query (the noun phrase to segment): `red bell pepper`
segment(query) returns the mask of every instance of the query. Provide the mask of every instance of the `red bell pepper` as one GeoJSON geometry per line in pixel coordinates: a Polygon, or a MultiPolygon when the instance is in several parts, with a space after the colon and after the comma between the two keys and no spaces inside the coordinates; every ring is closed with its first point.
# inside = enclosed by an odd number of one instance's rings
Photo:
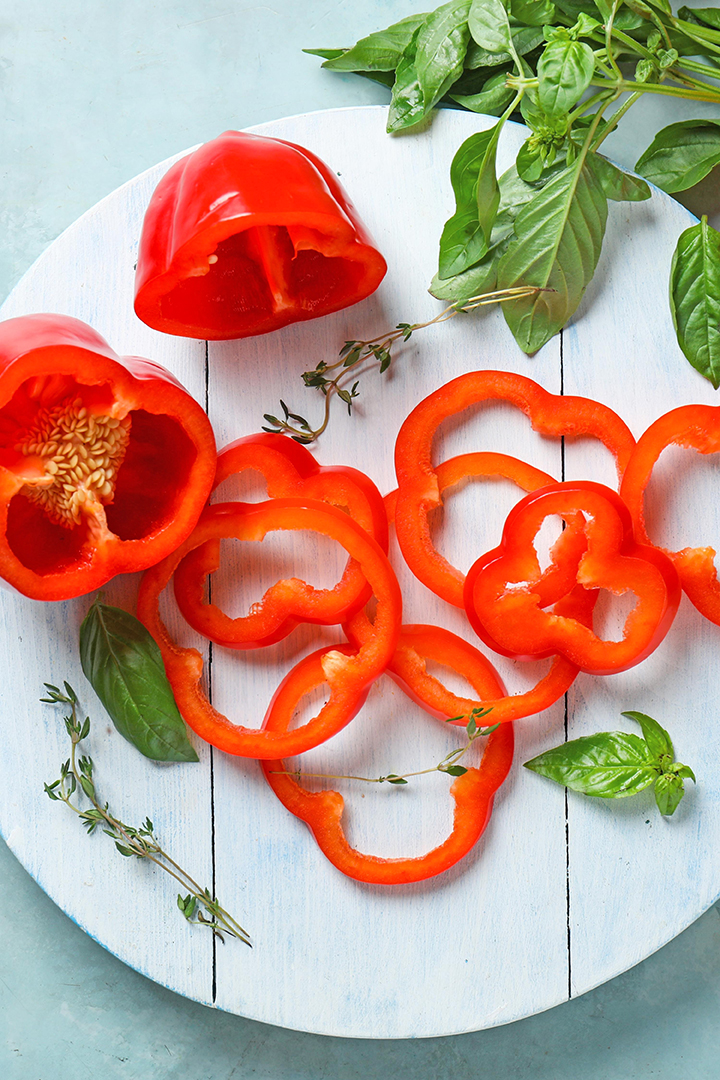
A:
{"type": "Polygon", "coordinates": [[[139,318],[155,329],[177,335],[217,341],[268,333],[293,322],[315,318],[357,303],[378,288],[387,268],[334,173],[310,151],[287,141],[229,130],[175,163],[157,186],[146,212],[140,244],[136,278],[135,310],[139,318]]]}
{"type": "MultiPolygon", "coordinates": [[[[483,670],[489,671],[502,687],[501,680],[488,660],[473,645],[444,628],[427,625],[405,626],[395,653],[388,667],[388,674],[400,682],[406,694],[436,716],[468,715],[475,708],[490,709],[493,716],[489,723],[504,723],[535,715],[550,707],[565,694],[576,678],[579,668],[562,656],[554,656],[548,672],[531,689],[519,694],[509,695],[502,689],[502,696],[489,696],[479,700],[461,698],[451,692],[434,676],[427,671],[427,659],[463,674],[473,683],[483,670]]],[[[573,618],[590,627],[597,592],[577,586],[570,594],[559,601],[554,608],[555,615],[573,618]]],[[[344,628],[351,641],[356,642],[369,630],[369,623],[361,611],[344,628]]]]}
{"type": "MultiPolygon", "coordinates": [[[[265,758],[300,753],[319,744],[352,719],[368,686],[383,671],[394,651],[400,629],[402,601],[398,582],[381,547],[345,513],[333,507],[296,498],[284,498],[256,504],[221,503],[206,508],[194,532],[178,550],[143,575],[138,596],[138,616],[157,641],[180,712],[190,727],[205,740],[220,749],[239,756],[265,758]],[[267,533],[278,530],[311,530],[337,540],[358,563],[378,602],[371,636],[350,653],[341,648],[322,651],[321,669],[330,689],[329,699],[312,723],[287,733],[241,727],[215,710],[200,687],[203,660],[197,650],[175,645],[159,616],[159,597],[181,560],[189,552],[210,540],[232,538],[248,541],[262,541],[267,533]]],[[[292,616],[292,608],[285,605],[282,587],[269,590],[247,619],[264,639],[273,623],[282,628],[283,620],[292,616]]]]}
{"type": "Polygon", "coordinates": [[[398,484],[396,519],[397,539],[407,564],[416,576],[437,595],[458,607],[462,607],[464,578],[434,547],[428,519],[430,512],[442,503],[437,471],[432,464],[432,442],[439,425],[448,418],[480,402],[498,400],[509,402],[528,416],[534,429],[543,435],[558,437],[590,437],[598,439],[613,453],[621,477],[634,446],[633,436],[620,417],[604,405],[587,398],[550,394],[532,380],[516,374],[498,371],[477,371],[460,376],[430,395],[415,408],[402,425],[396,444],[395,461],[398,484]]]}
{"type": "Polygon", "coordinates": [[[89,593],[117,574],[145,569],[175,549],[191,533],[210,491],[215,467],[215,444],[212,428],[203,409],[165,369],[146,359],[118,356],[98,333],[84,323],[64,315],[46,314],[17,317],[0,324],[0,577],[27,596],[41,600],[61,600],[89,593]]]}
{"type": "MultiPolygon", "coordinates": [[[[297,497],[321,501],[344,510],[376,539],[386,553],[388,544],[388,526],[382,497],[372,481],[358,470],[346,466],[330,467],[320,466],[308,449],[283,435],[260,433],[235,441],[219,453],[214,489],[231,476],[250,469],[259,471],[265,477],[268,493],[272,498],[297,497]]],[[[192,628],[218,645],[239,649],[277,642],[278,625],[274,623],[269,639],[263,642],[258,639],[256,625],[243,618],[232,619],[203,597],[205,577],[217,571],[220,563],[220,542],[216,540],[198,547],[183,559],[174,574],[174,592],[180,611],[192,628]]],[[[292,605],[293,617],[283,623],[284,633],[289,633],[299,621],[328,625],[341,622],[370,600],[371,591],[356,561],[350,560],[341,579],[334,588],[318,590],[295,578],[276,587],[292,605]]]]}
{"type": "Polygon", "coordinates": [[[508,515],[500,545],[477,560],[467,576],[465,587],[466,608],[471,624],[482,640],[497,652],[519,659],[536,659],[560,653],[582,670],[596,674],[610,674],[631,668],[649,655],[660,644],[674,619],[681,593],[677,575],[669,559],[657,548],[635,543],[629,511],[616,493],[600,484],[576,481],[544,488],[525,497],[508,515]],[[553,580],[553,589],[545,589],[533,541],[544,519],[553,514],[563,518],[580,513],[586,517],[587,550],[572,576],[586,589],[604,588],[616,594],[634,593],[639,601],[626,620],[622,641],[605,641],[577,619],[542,610],[559,597],[552,594],[564,587],[561,574],[553,580]]]}
{"type": "MultiPolygon", "coordinates": [[[[641,543],[649,543],[644,517],[644,497],[654,466],[663,450],[671,445],[694,449],[703,455],[720,452],[720,407],[689,405],[672,410],[654,422],[640,438],[628,464],[621,488],[621,494],[631,513],[636,534],[641,543]]],[[[663,549],[673,563],[678,573],[682,587],[697,610],[715,624],[720,625],[720,587],[714,562],[716,552],[712,547],[688,548],[677,551],[663,549]]]]}
{"type": "MultiPolygon", "coordinates": [[[[469,852],[482,834],[490,818],[495,793],[507,776],[512,762],[514,739],[511,724],[504,724],[488,736],[480,767],[471,767],[453,782],[450,791],[455,803],[452,833],[442,844],[423,856],[411,858],[384,858],[363,854],[351,847],[345,835],[342,823],[344,800],[339,792],[331,790],[308,792],[287,770],[283,760],[263,761],[262,766],[266,779],[284,806],[308,825],[324,855],[345,875],[362,882],[389,885],[416,882],[438,875],[454,865],[469,852]]],[[[481,696],[503,693],[502,685],[485,662],[469,671],[462,669],[481,696]]],[[[270,714],[265,723],[276,733],[284,730],[293,712],[288,703],[284,709],[270,714]]],[[[422,648],[416,635],[413,647],[422,648]]],[[[318,674],[316,686],[323,681],[323,674],[318,674]]],[[[304,693],[312,690],[308,680],[304,693]]]]}

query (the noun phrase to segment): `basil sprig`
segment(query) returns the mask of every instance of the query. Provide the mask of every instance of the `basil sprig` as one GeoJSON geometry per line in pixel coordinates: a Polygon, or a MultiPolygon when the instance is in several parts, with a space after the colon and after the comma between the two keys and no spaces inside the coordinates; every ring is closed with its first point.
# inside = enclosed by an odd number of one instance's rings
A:
{"type": "Polygon", "coordinates": [[[198,757],[190,742],[166,675],[159,648],[147,630],[138,619],[121,609],[105,605],[96,600],[91,607],[80,628],[80,657],[83,671],[111,718],[119,733],[147,757],[157,761],[198,762],[198,757]]]}
{"type": "Polygon", "coordinates": [[[591,796],[603,798],[622,798],[635,795],[654,784],[655,799],[661,815],[671,816],[684,796],[684,779],[696,780],[692,769],[674,760],[674,750],[668,733],[654,718],[639,712],[629,711],[621,714],[640,725],[644,737],[621,731],[600,733],[570,741],[554,748],[525,763],[525,767],[570,789],[591,796]]]}
{"type": "MultiPolygon", "coordinates": [[[[430,288],[434,296],[460,304],[489,289],[527,287],[544,290],[528,298],[503,300],[505,318],[519,346],[529,354],[539,349],[572,318],[594,273],[603,241],[608,199],[634,201],[651,197],[646,182],[612,165],[597,152],[631,106],[649,93],[720,104],[720,14],[713,8],[682,8],[676,16],[666,0],[451,0],[430,13],[413,15],[344,49],[318,49],[326,67],[386,81],[392,89],[387,131],[415,130],[437,104],[444,102],[501,117],[493,128],[470,136],[452,162],[451,181],[457,207],[442,233],[438,272],[430,288]],[[495,175],[495,151],[507,116],[526,124],[530,132],[517,157],[513,175],[528,186],[517,201],[508,203],[502,178],[495,175]],[[505,216],[514,226],[509,233],[496,227],[505,216]]],[[[638,173],[670,193],[695,184],[720,162],[720,120],[702,119],[674,123],[661,130],[636,164],[638,173]]],[[[713,382],[717,375],[713,359],[706,359],[708,344],[684,334],[682,310],[676,322],[681,347],[692,363],[713,382]]]]}
{"type": "Polygon", "coordinates": [[[680,236],[672,261],[670,279],[670,305],[679,345],[689,362],[717,389],[720,385],[720,233],[708,225],[707,218],[703,217],[700,223],[684,231],[680,236]]]}

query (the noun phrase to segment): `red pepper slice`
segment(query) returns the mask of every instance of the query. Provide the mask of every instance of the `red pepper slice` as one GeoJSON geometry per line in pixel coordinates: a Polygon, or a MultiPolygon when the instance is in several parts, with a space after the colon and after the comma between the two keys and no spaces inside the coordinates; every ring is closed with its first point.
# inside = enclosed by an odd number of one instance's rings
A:
{"type": "Polygon", "coordinates": [[[140,244],[136,278],[135,310],[139,318],[158,331],[216,341],[267,333],[293,322],[319,317],[357,303],[375,291],[385,274],[386,265],[333,172],[311,152],[290,142],[229,130],[174,164],[157,186],[146,212],[140,244]]]}
{"type": "MultiPolygon", "coordinates": [[[[268,493],[272,498],[297,497],[321,501],[347,510],[351,517],[376,539],[386,553],[388,544],[388,526],[382,497],[373,482],[360,471],[346,466],[327,467],[319,465],[309,450],[285,436],[261,432],[236,441],[219,453],[214,489],[231,476],[249,469],[260,471],[266,479],[268,493]]],[[[245,618],[233,619],[204,599],[204,583],[207,575],[216,572],[220,564],[220,542],[216,540],[197,548],[183,559],[174,574],[175,597],[183,617],[195,630],[215,643],[226,647],[242,649],[278,641],[278,625],[274,624],[269,638],[264,642],[258,639],[256,625],[245,618]]],[[[370,600],[371,591],[356,561],[350,560],[340,581],[333,589],[318,590],[297,579],[281,584],[283,596],[292,607],[293,617],[285,620],[283,637],[301,621],[326,625],[341,622],[370,600]]]]}
{"type": "MultiPolygon", "coordinates": [[[[452,784],[450,791],[455,803],[452,833],[442,844],[423,856],[412,858],[384,858],[360,853],[349,845],[342,826],[344,799],[339,792],[331,790],[308,792],[288,773],[282,760],[261,762],[265,778],[284,806],[309,826],[323,854],[345,875],[362,882],[389,885],[416,882],[436,876],[455,864],[469,852],[482,834],[490,818],[495,793],[507,776],[512,762],[514,739],[511,724],[504,724],[488,736],[480,768],[470,768],[452,784]]],[[[503,688],[485,662],[468,671],[462,669],[480,696],[502,693],[503,688]]],[[[282,713],[276,711],[269,716],[267,722],[275,730],[282,730],[293,710],[286,706],[282,713]]],[[[312,689],[308,679],[305,692],[312,689]]]]}
{"type": "MultiPolygon", "coordinates": [[[[207,742],[233,755],[262,758],[301,753],[325,740],[351,720],[368,686],[384,669],[394,651],[400,629],[402,600],[397,580],[384,552],[373,539],[343,512],[324,504],[289,498],[254,504],[218,504],[207,507],[191,537],[173,554],[146,572],[141,582],[138,599],[138,616],[158,643],[180,712],[191,728],[207,742]],[[358,563],[378,602],[371,636],[350,654],[340,649],[323,650],[322,663],[323,678],[331,688],[329,700],[312,723],[286,733],[240,727],[214,709],[201,689],[202,658],[196,649],[180,647],[173,642],[159,615],[159,597],[184,555],[209,540],[228,538],[260,542],[268,532],[277,530],[307,530],[319,532],[339,542],[358,563]]],[[[274,603],[269,591],[248,619],[261,624],[263,635],[274,618],[279,624],[288,613],[274,603]]]]}
{"type": "Polygon", "coordinates": [[[577,481],[544,488],[525,497],[508,515],[500,545],[480,558],[469,571],[465,586],[466,608],[471,624],[483,641],[498,652],[519,659],[537,659],[560,652],[583,671],[606,675],[628,669],[647,657],[660,644],[671,624],[679,604],[680,588],[677,575],[669,559],[659,549],[635,543],[629,511],[616,493],[600,484],[577,481]],[[538,583],[542,578],[533,541],[544,519],[551,514],[567,519],[568,514],[585,513],[588,548],[579,565],[576,579],[586,589],[604,588],[618,595],[632,591],[639,601],[626,620],[622,642],[605,641],[576,619],[542,610],[553,598],[538,583]]]}
{"type": "Polygon", "coordinates": [[[98,333],[84,323],[64,315],[46,314],[17,317],[0,324],[0,577],[22,593],[38,600],[61,600],[89,593],[117,574],[145,569],[175,549],[193,529],[210,492],[215,466],[215,442],[211,426],[203,409],[168,371],[146,359],[118,356],[98,333]]]}
{"type": "MultiPolygon", "coordinates": [[[[580,669],[562,656],[554,656],[548,672],[530,689],[522,693],[474,700],[457,697],[427,671],[426,660],[432,660],[461,673],[469,673],[481,668],[491,669],[496,680],[501,681],[489,662],[473,645],[446,629],[427,625],[404,626],[402,636],[387,672],[400,682],[405,692],[428,711],[438,716],[466,715],[478,707],[492,710],[492,718],[488,723],[504,723],[539,714],[554,704],[568,691],[580,669]]],[[[591,626],[592,612],[598,593],[577,586],[554,606],[554,614],[576,619],[584,625],[591,626]]],[[[359,613],[344,628],[351,640],[356,642],[370,629],[363,613],[359,613]]]]}
{"type": "MultiPolygon", "coordinates": [[[[720,452],[720,408],[702,405],[689,405],[672,410],[654,422],[640,438],[628,464],[621,488],[621,496],[629,508],[637,537],[643,543],[651,543],[648,537],[644,517],[644,495],[654,467],[663,450],[672,445],[687,448],[693,448],[703,455],[720,452]]],[[[715,551],[712,547],[700,548],[688,548],[677,551],[662,549],[672,561],[678,573],[682,587],[697,610],[713,623],[720,625],[720,585],[714,563],[715,551]]]]}
{"type": "Polygon", "coordinates": [[[436,430],[443,421],[479,402],[493,400],[507,401],[528,415],[534,429],[543,435],[571,437],[591,436],[598,439],[611,451],[616,460],[619,476],[623,472],[634,446],[634,439],[626,425],[612,410],[593,400],[579,397],[550,394],[535,382],[517,374],[498,371],[477,371],[460,376],[430,395],[415,408],[402,425],[396,444],[395,459],[398,487],[396,518],[397,538],[406,562],[415,575],[437,595],[458,607],[463,607],[464,577],[434,548],[427,516],[442,502],[437,473],[432,463],[432,443],[436,430]]]}
{"type": "MultiPolygon", "coordinates": [[[[475,452],[457,456],[442,463],[435,470],[438,486],[438,495],[442,496],[446,489],[470,477],[498,476],[510,480],[523,490],[529,492],[556,483],[553,477],[519,459],[497,452],[475,452]]],[[[553,548],[551,563],[541,577],[544,588],[550,593],[554,590],[559,598],[573,588],[574,574],[587,545],[584,533],[584,520],[580,517],[570,521],[553,548]],[[564,584],[554,581],[559,575],[564,584]]],[[[398,489],[384,497],[388,522],[396,523],[398,489]]],[[[454,579],[453,590],[459,581],[464,584],[465,575],[450,566],[454,579]]],[[[434,590],[444,599],[449,600],[450,594],[434,590]]],[[[438,556],[447,567],[451,565],[438,556]]],[[[449,586],[449,578],[443,583],[449,586]]]]}

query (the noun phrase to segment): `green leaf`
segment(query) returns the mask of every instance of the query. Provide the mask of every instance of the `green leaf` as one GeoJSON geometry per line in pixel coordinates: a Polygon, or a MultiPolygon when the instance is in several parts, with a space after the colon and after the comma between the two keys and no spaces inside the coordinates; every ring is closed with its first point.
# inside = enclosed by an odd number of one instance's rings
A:
{"type": "Polygon", "coordinates": [[[540,105],[549,116],[555,116],[567,113],[579,100],[589,85],[594,72],[595,64],[593,52],[589,45],[583,42],[557,38],[549,43],[538,61],[537,72],[539,83],[538,93],[540,105]]]}
{"type": "Polygon", "coordinates": [[[606,732],[573,740],[550,750],[525,763],[525,767],[562,785],[584,794],[604,798],[627,797],[638,793],[653,783],[658,774],[647,745],[639,736],[623,732],[606,732]]]}
{"type": "MultiPolygon", "coordinates": [[[[465,68],[471,70],[489,67],[494,67],[514,61],[511,53],[505,48],[500,52],[494,52],[479,45],[472,39],[468,46],[465,63],[465,68]]],[[[515,52],[522,57],[538,47],[543,41],[543,33],[541,28],[531,27],[510,27],[510,33],[515,52]]]]}
{"type": "Polygon", "coordinates": [[[439,770],[452,776],[457,777],[464,775],[468,771],[465,767],[457,765],[450,765],[439,770]]]}
{"type": "Polygon", "coordinates": [[[690,779],[696,784],[696,778],[693,770],[689,767],[680,763],[675,762],[668,770],[683,779],[690,779]]]}
{"type": "MultiPolygon", "coordinates": [[[[336,71],[392,71],[396,69],[404,51],[418,26],[428,17],[424,13],[408,17],[384,29],[359,40],[353,47],[347,50],[341,50],[334,56],[328,57],[321,67],[336,71]]],[[[322,50],[303,50],[318,55],[324,54],[322,50]]]]}
{"type": "Polygon", "coordinates": [[[670,125],[658,132],[650,146],[637,161],[635,168],[641,175],[668,193],[686,190],[701,181],[720,161],[720,120],[703,119],[678,122],[670,125]]]}
{"type": "Polygon", "coordinates": [[[533,182],[538,180],[542,174],[543,170],[543,163],[540,151],[540,146],[531,144],[530,140],[526,140],[518,152],[516,159],[516,166],[520,177],[527,182],[533,182]]]}
{"type": "Polygon", "coordinates": [[[616,201],[642,201],[651,197],[652,192],[645,181],[620,169],[604,157],[598,154],[592,154],[593,168],[602,186],[607,198],[616,201]]]}
{"type": "Polygon", "coordinates": [[[325,60],[331,60],[346,54],[349,50],[342,48],[319,48],[315,49],[303,49],[302,52],[309,55],[317,56],[325,60]]]}
{"type": "Polygon", "coordinates": [[[497,54],[503,52],[509,53],[511,37],[510,28],[507,12],[500,0],[473,0],[469,11],[468,22],[471,36],[476,43],[491,54],[497,54]]]}
{"type": "Polygon", "coordinates": [[[671,816],[674,812],[682,799],[684,794],[684,783],[678,774],[664,773],[656,781],[654,792],[657,806],[661,814],[665,816],[671,816]]]}
{"type": "Polygon", "coordinates": [[[437,273],[432,280],[429,291],[435,298],[451,303],[457,303],[461,304],[471,298],[494,290],[497,276],[497,265],[500,254],[497,248],[493,248],[478,264],[455,276],[441,279],[437,273]]]}
{"type": "Polygon", "coordinates": [[[390,133],[410,127],[422,120],[426,113],[423,94],[415,64],[420,27],[415,32],[404,52],[397,67],[395,81],[393,85],[386,130],[390,133]]]}
{"type": "Polygon", "coordinates": [[[708,225],[704,216],[702,221],[681,233],[672,261],[670,275],[670,305],[679,345],[689,362],[717,389],[720,385],[720,234],[708,225]]]}
{"type": "Polygon", "coordinates": [[[556,15],[555,4],[550,0],[510,0],[510,13],[515,20],[528,26],[541,26],[556,22],[556,15]]]}
{"type": "Polygon", "coordinates": [[[142,623],[127,612],[95,601],[80,627],[80,656],[83,671],[121,734],[148,758],[164,761],[197,761],[198,757],[190,743],[165,672],[159,648],[142,623]]]}
{"type": "Polygon", "coordinates": [[[706,25],[720,30],[720,9],[714,7],[710,8],[695,8],[681,7],[678,11],[678,16],[682,19],[692,23],[697,21],[706,25]]]}
{"type": "Polygon", "coordinates": [[[446,222],[441,236],[438,274],[441,279],[453,278],[475,264],[487,253],[488,245],[479,217],[477,197],[478,178],[496,129],[492,128],[471,135],[456,152],[451,165],[450,178],[456,202],[455,214],[446,222]]]}
{"type": "Polygon", "coordinates": [[[482,90],[475,94],[453,93],[449,95],[453,101],[472,111],[489,115],[498,115],[507,107],[514,96],[514,90],[506,86],[506,72],[500,72],[487,79],[483,85],[482,90]]]}
{"type": "Polygon", "coordinates": [[[498,265],[498,287],[503,289],[524,285],[553,290],[503,304],[503,313],[518,344],[527,353],[535,352],[563,327],[575,311],[594,272],[601,249],[607,216],[607,198],[590,161],[579,160],[556,174],[523,208],[515,220],[515,237],[498,265]]]}
{"type": "Polygon", "coordinates": [[[658,758],[662,755],[669,755],[671,759],[674,755],[672,743],[668,732],[655,720],[646,714],[634,711],[625,711],[621,715],[634,721],[640,725],[642,732],[651,754],[654,758],[658,758]]]}
{"type": "Polygon", "coordinates": [[[470,8],[470,0],[451,0],[429,15],[419,27],[416,42],[415,67],[422,93],[425,112],[429,111],[462,74],[470,33],[468,26],[468,15],[470,8]]]}

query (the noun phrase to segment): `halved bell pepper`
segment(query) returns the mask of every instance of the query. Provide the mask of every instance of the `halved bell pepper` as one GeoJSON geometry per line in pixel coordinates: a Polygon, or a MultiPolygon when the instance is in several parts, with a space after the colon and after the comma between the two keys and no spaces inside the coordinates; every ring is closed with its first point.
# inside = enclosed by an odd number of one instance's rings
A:
{"type": "MultiPolygon", "coordinates": [[[[368,686],[383,671],[394,651],[400,630],[402,603],[399,585],[387,558],[377,542],[346,514],[326,504],[295,498],[284,498],[256,504],[222,503],[207,507],[193,533],[178,550],[144,574],[139,590],[137,614],[158,643],[180,712],[190,727],[206,741],[228,753],[245,757],[272,758],[280,754],[298,754],[323,742],[352,719],[368,686]],[[200,686],[203,664],[199,651],[174,644],[159,615],[159,597],[181,560],[191,551],[210,540],[233,538],[248,541],[262,541],[267,533],[277,530],[313,530],[339,542],[358,563],[377,601],[372,634],[356,649],[325,649],[319,663],[330,690],[329,699],[313,722],[291,732],[278,732],[268,728],[261,730],[237,725],[213,708],[200,686]]],[[[276,603],[271,589],[247,618],[264,635],[274,621],[281,630],[283,619],[292,616],[292,609],[276,603]]]]}
{"type": "MultiPolygon", "coordinates": [[[[525,497],[508,515],[500,545],[477,560],[467,576],[465,587],[466,610],[472,626],[484,642],[497,652],[518,659],[537,659],[560,653],[585,672],[610,674],[628,669],[647,657],[661,643],[675,616],[681,593],[678,576],[667,556],[655,547],[635,543],[629,511],[618,495],[605,486],[586,481],[572,481],[542,489],[525,497]],[[553,514],[564,518],[581,513],[586,519],[587,550],[572,576],[586,589],[606,589],[618,596],[631,591],[639,601],[626,619],[622,641],[603,640],[576,618],[542,610],[559,598],[544,586],[533,541],[545,518],[553,514]]],[[[562,584],[559,576],[553,585],[562,584]]]]}
{"type": "Polygon", "coordinates": [[[139,318],[158,331],[216,341],[268,333],[293,322],[316,318],[355,304],[372,293],[383,279],[387,267],[334,173],[310,151],[287,141],[229,130],[173,164],[155,189],[144,219],[136,273],[135,310],[139,318]]]}
{"type": "MultiPolygon", "coordinates": [[[[628,464],[621,488],[621,494],[631,513],[637,537],[641,542],[649,543],[644,517],[644,495],[654,467],[663,450],[672,445],[694,449],[705,455],[720,452],[720,407],[694,404],[674,409],[655,421],[640,438],[628,464]]],[[[678,551],[663,549],[675,566],[683,589],[700,614],[720,626],[720,586],[714,561],[716,553],[713,547],[695,548],[688,547],[678,551]]]]}
{"type": "MultiPolygon", "coordinates": [[[[511,724],[504,724],[488,736],[479,767],[469,767],[465,773],[455,779],[450,789],[455,804],[452,833],[442,844],[423,856],[406,858],[385,858],[364,854],[351,847],[345,835],[342,823],[344,800],[341,794],[333,790],[309,792],[291,774],[282,760],[261,762],[265,777],[277,796],[289,811],[308,825],[324,855],[345,875],[362,882],[388,885],[403,884],[424,880],[440,874],[454,865],[469,852],[485,830],[491,815],[495,793],[506,778],[512,764],[514,738],[511,724]]],[[[502,694],[502,685],[487,664],[482,664],[470,671],[463,670],[481,696],[502,694]]],[[[268,714],[267,727],[278,733],[285,729],[293,710],[289,707],[268,714]]],[[[312,690],[308,680],[304,693],[312,690]]],[[[316,685],[323,681],[321,673],[316,685]]],[[[414,647],[421,648],[416,639],[414,647]]]]}
{"type": "Polygon", "coordinates": [[[216,460],[214,433],[203,409],[167,370],[146,359],[118,356],[98,333],[78,319],[55,314],[21,316],[0,324],[0,577],[27,596],[41,600],[61,600],[89,593],[117,574],[145,569],[175,549],[191,533],[210,492],[216,460]]]}
{"type": "Polygon", "coordinates": [[[520,375],[501,371],[476,371],[457,377],[427,397],[411,412],[400,429],[395,450],[395,461],[398,484],[396,511],[396,534],[405,560],[415,575],[437,595],[458,607],[462,607],[464,578],[434,547],[428,519],[431,511],[443,504],[437,472],[432,462],[432,444],[436,431],[442,422],[473,405],[486,401],[506,401],[526,414],[535,430],[544,435],[569,438],[592,437],[602,442],[612,453],[621,477],[635,444],[632,434],[619,416],[601,403],[581,397],[550,394],[534,381],[520,375]]]}
{"type": "MultiPolygon", "coordinates": [[[[258,470],[266,480],[268,494],[273,498],[296,497],[317,500],[343,509],[375,538],[386,553],[388,545],[388,525],[382,497],[373,482],[360,471],[347,466],[321,467],[308,449],[284,435],[260,433],[237,440],[219,452],[214,489],[231,476],[247,470],[258,470]]],[[[183,617],[195,630],[215,643],[225,647],[241,649],[260,645],[257,629],[244,618],[231,619],[215,603],[206,603],[204,593],[205,576],[217,572],[220,564],[220,541],[216,540],[196,548],[183,559],[174,574],[174,593],[183,617]]],[[[351,559],[337,585],[331,589],[316,589],[295,578],[275,588],[275,593],[282,589],[283,603],[289,603],[292,594],[293,619],[282,623],[286,633],[301,621],[328,625],[342,622],[371,599],[371,591],[357,562],[351,559]]],[[[277,627],[274,623],[267,645],[277,641],[277,627]]],[[[272,601],[266,596],[264,606],[268,610],[272,601]]]]}

